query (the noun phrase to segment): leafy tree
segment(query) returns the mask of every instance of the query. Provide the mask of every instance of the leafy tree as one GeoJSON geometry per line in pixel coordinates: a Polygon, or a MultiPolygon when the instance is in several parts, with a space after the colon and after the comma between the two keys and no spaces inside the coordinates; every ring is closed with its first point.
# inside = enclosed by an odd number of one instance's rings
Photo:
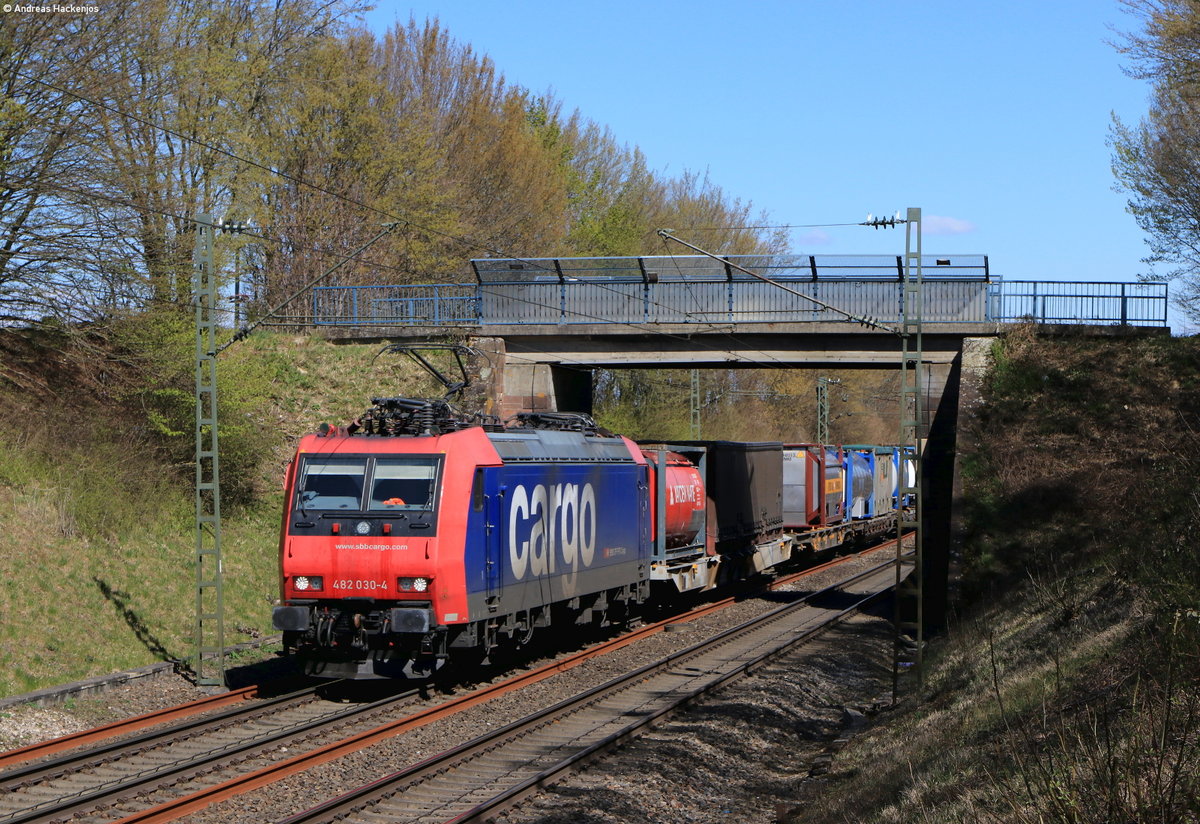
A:
{"type": "Polygon", "coordinates": [[[641,150],[618,144],[610,130],[584,119],[577,111],[564,123],[564,133],[572,146],[568,184],[568,217],[570,228],[567,240],[569,255],[600,256],[626,256],[656,253],[661,241],[653,234],[657,227],[653,215],[660,211],[664,199],[663,184],[653,175],[641,150]]]}
{"type": "MultiPolygon", "coordinates": [[[[396,217],[406,219],[356,260],[341,267],[324,285],[347,285],[424,280],[456,263],[445,255],[443,238],[460,232],[462,228],[443,182],[442,157],[429,122],[420,112],[398,113],[396,96],[387,84],[385,54],[370,32],[356,31],[316,42],[303,57],[292,95],[262,115],[263,152],[270,152],[283,176],[262,174],[258,183],[259,200],[255,209],[281,242],[265,246],[259,265],[266,288],[264,303],[274,304],[337,263],[340,258],[378,234],[382,224],[396,217]]],[[[300,302],[287,310],[296,317],[307,313],[300,302]]]]}
{"type": "Polygon", "coordinates": [[[216,5],[184,3],[177,0],[143,0],[130,4],[129,24],[108,54],[105,107],[97,110],[105,151],[96,159],[99,184],[133,205],[123,221],[152,301],[186,304],[190,289],[191,219],[202,210],[220,215],[237,211],[252,198],[247,192],[257,185],[256,172],[229,153],[254,156],[260,147],[247,130],[285,99],[309,49],[341,30],[343,19],[358,8],[350,2],[318,3],[313,0],[240,0],[216,5]]]}
{"type": "Polygon", "coordinates": [[[392,97],[393,117],[418,120],[428,128],[440,153],[437,184],[455,204],[461,231],[457,238],[439,237],[445,253],[461,261],[454,273],[458,278],[468,274],[468,258],[502,255],[528,256],[554,254],[561,238],[565,193],[561,147],[551,123],[555,104],[508,83],[489,58],[476,54],[470,46],[456,43],[434,19],[421,24],[413,20],[388,30],[379,49],[383,80],[392,97]]]}
{"type": "Polygon", "coordinates": [[[593,401],[597,419],[603,426],[632,438],[670,441],[690,438],[690,384],[688,372],[683,370],[596,370],[593,389],[593,401]]]}
{"type": "Polygon", "coordinates": [[[344,284],[459,280],[469,276],[468,258],[485,256],[639,255],[663,251],[654,230],[668,225],[725,254],[776,251],[780,240],[749,228],[710,233],[712,226],[743,226],[750,221],[747,207],[697,173],[670,179],[650,169],[644,156],[577,112],[565,117],[557,100],[508,83],[489,58],[452,39],[436,20],[395,26],[380,38],[352,24],[363,0],[238,0],[216,5],[176,0],[131,0],[103,15],[20,17],[0,31],[0,302],[0,320],[28,319],[42,314],[81,319],[189,303],[194,220],[200,211],[262,227],[270,241],[221,237],[217,265],[227,268],[231,249],[250,246],[238,260],[254,281],[259,304],[275,304],[364,242],[394,215],[400,224],[363,257],[340,268],[330,282],[344,284]],[[73,67],[68,87],[54,82],[62,65],[73,67]]]}
{"type": "Polygon", "coordinates": [[[752,205],[735,198],[731,200],[722,188],[711,182],[707,173],[684,172],[681,176],[668,181],[665,186],[665,197],[658,213],[653,216],[655,223],[672,228],[679,234],[693,238],[697,244],[717,254],[742,255],[777,254],[786,251],[789,242],[785,229],[772,230],[759,228],[771,222],[766,214],[752,214],[752,205]]]}

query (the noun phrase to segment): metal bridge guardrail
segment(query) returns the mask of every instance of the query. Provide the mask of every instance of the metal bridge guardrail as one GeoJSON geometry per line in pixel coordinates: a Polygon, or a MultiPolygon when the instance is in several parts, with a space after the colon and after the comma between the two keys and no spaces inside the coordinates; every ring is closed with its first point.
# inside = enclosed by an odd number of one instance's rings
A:
{"type": "Polygon", "coordinates": [[[1050,324],[1111,324],[1145,326],[1167,326],[1168,284],[1163,282],[1136,282],[1132,283],[1003,281],[990,297],[989,317],[1002,322],[1027,321],[1050,324]]]}
{"type": "MultiPolygon", "coordinates": [[[[614,324],[736,324],[841,321],[845,318],[766,282],[726,279],[655,281],[644,279],[597,277],[569,279],[556,277],[551,280],[524,279],[516,282],[345,287],[319,287],[313,290],[313,323],[331,326],[490,326],[614,324]]],[[[924,283],[923,323],[1016,323],[1166,326],[1168,290],[1166,283],[1140,283],[950,280],[927,279],[924,283]]],[[[788,287],[846,311],[890,324],[900,319],[901,283],[895,281],[838,279],[778,279],[788,287]]]]}
{"type": "Polygon", "coordinates": [[[337,287],[318,287],[313,289],[313,318],[316,325],[347,325],[358,326],[381,325],[404,326],[478,325],[482,322],[479,316],[479,297],[475,284],[425,284],[419,285],[337,287]]]}

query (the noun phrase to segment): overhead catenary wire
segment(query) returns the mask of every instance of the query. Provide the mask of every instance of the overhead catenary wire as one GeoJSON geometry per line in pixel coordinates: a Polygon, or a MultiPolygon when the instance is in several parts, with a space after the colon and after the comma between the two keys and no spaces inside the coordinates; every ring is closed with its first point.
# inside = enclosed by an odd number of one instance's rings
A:
{"type": "MultiPolygon", "coordinates": [[[[187,222],[196,225],[209,225],[195,218],[148,207],[102,193],[76,189],[58,184],[47,184],[54,188],[83,197],[97,197],[114,204],[187,222]]],[[[683,341],[689,340],[687,336],[676,335],[641,324],[630,322],[619,322],[636,329],[683,341]]],[[[736,359],[742,357],[759,366],[771,368],[770,364],[737,353],[731,350],[705,344],[705,348],[711,351],[727,354],[736,359]]],[[[365,246],[348,256],[329,250],[301,246],[312,251],[339,258],[339,263],[335,267],[355,257],[365,246]]],[[[261,326],[292,326],[304,323],[303,317],[276,324],[269,323],[265,317],[255,322],[254,328],[261,326]]],[[[611,319],[574,310],[566,309],[568,313],[583,318],[608,323],[611,319]]],[[[327,270],[291,296],[285,303],[289,303],[333,270],[327,270]]],[[[278,239],[262,233],[247,231],[241,233],[269,243],[280,243],[278,239]]],[[[528,304],[540,306],[539,302],[521,298],[505,293],[505,298],[528,304]]],[[[123,293],[123,297],[156,301],[153,297],[140,296],[132,293],[123,293]]],[[[186,305],[179,301],[169,301],[157,298],[157,302],[173,305],[186,305]]],[[[405,270],[380,264],[378,268],[386,268],[401,272],[409,273],[405,270]]],[[[214,309],[227,315],[232,314],[232,310],[214,309]]],[[[369,261],[358,260],[365,265],[377,265],[369,261]]],[[[220,352],[230,345],[231,341],[220,347],[220,352]]],[[[717,328],[721,325],[709,323],[710,328],[717,328]]],[[[485,287],[480,287],[484,291],[496,292],[485,287]]],[[[550,272],[547,267],[537,267],[550,272]]],[[[513,260],[521,260],[517,258],[507,258],[513,260]]],[[[784,365],[777,360],[777,365],[784,365]]],[[[692,317],[689,312],[686,316],[692,317]]]]}
{"type": "Polygon", "coordinates": [[[689,227],[689,231],[732,231],[786,229],[807,228],[828,228],[862,226],[862,222],[846,222],[844,223],[801,224],[757,225],[732,226],[728,227],[689,227]]]}
{"type": "MultiPolygon", "coordinates": [[[[865,326],[899,335],[901,333],[898,329],[882,324],[871,318],[847,312],[839,308],[755,272],[726,259],[725,264],[761,281],[775,286],[789,293],[818,305],[827,310],[865,326]]],[[[669,229],[659,229],[658,234],[665,239],[671,239],[693,250],[710,257],[717,257],[697,246],[681,239],[672,234],[669,229]]]]}
{"type": "MultiPolygon", "coordinates": [[[[665,250],[670,258],[676,269],[677,273],[684,284],[690,297],[696,305],[697,309],[703,312],[704,308],[695,294],[690,281],[684,274],[677,258],[670,250],[665,237],[660,236],[665,250]]],[[[783,365],[781,361],[762,350],[754,350],[767,357],[771,360],[783,365]]],[[[745,342],[734,337],[732,333],[729,334],[730,339],[745,346],[745,342]]]]}
{"type": "Polygon", "coordinates": [[[270,318],[294,301],[318,282],[326,278],[334,271],[353,259],[355,255],[365,250],[394,229],[399,224],[389,223],[380,232],[361,246],[348,256],[306,283],[299,289],[280,303],[273,307],[262,317],[236,331],[234,336],[216,349],[216,353],[220,353],[233,344],[243,339],[270,318]]]}
{"type": "MultiPolygon", "coordinates": [[[[247,158],[220,146],[180,132],[171,128],[38,78],[17,72],[19,76],[108,111],[169,135],[192,143],[299,185],[308,187],[354,206],[372,211],[398,224],[402,223],[423,231],[471,248],[485,251],[499,258],[517,261],[546,272],[554,271],[532,260],[509,255],[489,245],[451,234],[362,202],[263,163],[247,158]]],[[[634,298],[602,284],[594,285],[630,300],[634,298]]],[[[159,211],[163,215],[196,223],[194,218],[159,211]]],[[[119,202],[109,196],[94,193],[113,202],[119,202]]],[[[138,208],[136,204],[125,202],[126,207],[138,208]]],[[[397,268],[380,266],[398,271],[406,271],[397,268]]],[[[685,317],[693,317],[692,313],[685,313],[685,317]]]]}
{"type": "MultiPolygon", "coordinates": [[[[178,131],[77,92],[36,77],[17,72],[18,76],[79,100],[182,140],[190,142],[234,160],[251,166],[283,179],[328,195],[346,203],[389,218],[395,223],[403,223],[420,230],[472,248],[483,250],[497,257],[525,263],[543,271],[551,272],[549,268],[531,260],[509,255],[489,245],[454,235],[368,204],[263,163],[247,158],[221,146],[178,131]]],[[[728,349],[716,347],[706,347],[713,351],[729,354],[735,359],[744,359],[764,368],[772,368],[769,364],[728,349]]],[[[686,338],[632,322],[618,322],[633,328],[682,340],[686,338]]],[[[151,209],[166,216],[197,223],[194,218],[151,209]]],[[[97,192],[85,193],[75,190],[80,194],[98,196],[116,203],[122,202],[97,192]]],[[[579,316],[609,322],[609,319],[578,312],[572,312],[579,316]]],[[[600,284],[593,284],[632,300],[631,296],[600,284]]],[[[781,367],[783,362],[760,350],[755,350],[775,361],[781,367]]],[[[138,208],[137,204],[123,202],[126,207],[138,208]]],[[[317,278],[309,282],[308,289],[321,279],[317,278]]],[[[285,303],[291,303],[299,294],[294,294],[285,303]]],[[[717,324],[705,321],[710,328],[716,328],[717,324]]],[[[258,321],[254,326],[264,325],[265,318],[258,321]]],[[[685,317],[694,317],[692,313],[684,312],[685,317]]],[[[260,239],[271,242],[272,238],[262,237],[260,239]]],[[[235,335],[235,339],[240,339],[245,335],[235,335]]],[[[228,347],[228,343],[220,348],[228,347]]]]}

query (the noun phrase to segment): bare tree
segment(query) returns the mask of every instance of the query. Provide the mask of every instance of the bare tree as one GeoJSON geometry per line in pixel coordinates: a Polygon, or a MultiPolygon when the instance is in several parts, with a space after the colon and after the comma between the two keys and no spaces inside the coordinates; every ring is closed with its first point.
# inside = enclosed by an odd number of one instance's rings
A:
{"type": "Polygon", "coordinates": [[[1145,233],[1152,253],[1145,260],[1153,269],[1167,267],[1156,273],[1181,281],[1182,291],[1176,291],[1176,301],[1189,318],[1200,321],[1200,4],[1186,0],[1123,0],[1126,7],[1138,20],[1142,29],[1126,34],[1117,47],[1129,59],[1128,74],[1152,83],[1152,102],[1146,117],[1134,127],[1115,119],[1110,136],[1117,187],[1129,194],[1128,209],[1145,233]]]}
{"type": "Polygon", "coordinates": [[[95,61],[105,52],[124,17],[120,7],[110,16],[13,15],[13,21],[0,28],[0,322],[25,322],[47,316],[66,318],[90,317],[121,288],[110,277],[98,277],[91,253],[102,241],[105,228],[88,213],[90,174],[95,155],[95,120],[87,105],[71,91],[96,89],[95,61]]]}

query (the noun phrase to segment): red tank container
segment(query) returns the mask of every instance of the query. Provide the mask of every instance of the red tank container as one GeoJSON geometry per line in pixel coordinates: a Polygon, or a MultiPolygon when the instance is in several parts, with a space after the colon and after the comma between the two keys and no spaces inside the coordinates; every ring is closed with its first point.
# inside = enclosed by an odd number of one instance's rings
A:
{"type": "MultiPolygon", "coordinates": [[[[659,517],[665,517],[665,535],[667,548],[686,546],[694,540],[705,520],[705,490],[703,480],[697,468],[685,457],[675,452],[666,452],[664,477],[665,497],[665,513],[659,513],[652,502],[652,535],[657,535],[659,517]]],[[[652,467],[649,477],[649,501],[654,502],[659,501],[657,487],[659,474],[656,470],[659,452],[651,449],[643,449],[642,453],[652,467]]]]}

